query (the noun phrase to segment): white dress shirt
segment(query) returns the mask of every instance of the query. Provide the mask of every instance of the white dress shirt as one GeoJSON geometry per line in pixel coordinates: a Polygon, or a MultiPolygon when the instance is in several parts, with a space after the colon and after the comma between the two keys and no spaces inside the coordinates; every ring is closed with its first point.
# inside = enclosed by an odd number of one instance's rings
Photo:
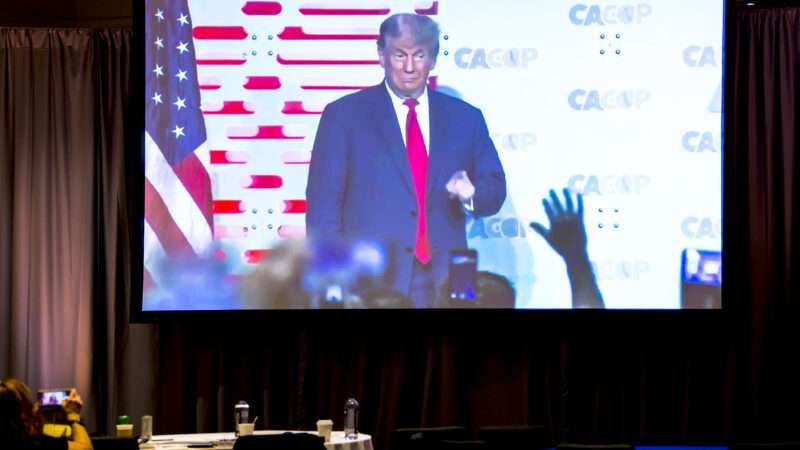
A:
{"type": "MultiPolygon", "coordinates": [[[[427,87],[425,87],[421,95],[417,98],[418,104],[415,108],[419,124],[425,145],[426,152],[430,155],[430,150],[429,146],[430,140],[430,120],[429,105],[427,91],[427,87]]],[[[406,134],[406,124],[407,118],[410,108],[404,104],[405,98],[397,96],[389,87],[385,80],[384,84],[390,95],[394,108],[405,146],[407,141],[406,134]]]]}
{"type": "MultiPolygon", "coordinates": [[[[426,152],[430,155],[429,141],[430,143],[430,111],[426,85],[421,95],[416,99],[418,103],[415,108],[419,125],[425,145],[426,152]]],[[[394,93],[388,85],[388,81],[384,82],[385,87],[389,93],[397,118],[399,126],[405,146],[407,142],[406,131],[406,124],[407,118],[410,108],[403,103],[407,98],[400,97],[394,93]]],[[[471,214],[474,209],[472,196],[461,202],[463,208],[466,213],[471,214]]]]}

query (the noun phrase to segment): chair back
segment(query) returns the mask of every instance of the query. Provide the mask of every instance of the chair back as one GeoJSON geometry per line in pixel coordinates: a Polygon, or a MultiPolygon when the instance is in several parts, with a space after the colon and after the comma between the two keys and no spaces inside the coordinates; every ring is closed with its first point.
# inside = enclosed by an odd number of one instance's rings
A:
{"type": "Polygon", "coordinates": [[[103,437],[92,437],[91,439],[92,445],[94,450],[139,450],[138,440],[135,438],[103,437]]]}
{"type": "Polygon", "coordinates": [[[463,441],[467,439],[467,432],[465,428],[461,426],[449,426],[445,427],[400,428],[395,430],[395,448],[398,450],[434,450],[438,448],[438,444],[442,441],[448,440],[453,441],[463,441]]]}
{"type": "Polygon", "coordinates": [[[487,426],[479,428],[479,440],[486,441],[490,450],[538,450],[553,447],[544,425],[531,425],[529,426],[487,426]]]}
{"type": "Polygon", "coordinates": [[[287,433],[280,434],[258,435],[241,436],[237,439],[232,450],[325,450],[324,441],[323,437],[306,433],[287,433]]]}
{"type": "Polygon", "coordinates": [[[633,450],[634,446],[627,444],[585,444],[565,443],[561,443],[555,448],[558,450],[633,450]]]}
{"type": "Polygon", "coordinates": [[[489,448],[486,442],[478,440],[479,441],[471,440],[465,441],[443,440],[438,443],[438,450],[488,450],[489,448]]]}

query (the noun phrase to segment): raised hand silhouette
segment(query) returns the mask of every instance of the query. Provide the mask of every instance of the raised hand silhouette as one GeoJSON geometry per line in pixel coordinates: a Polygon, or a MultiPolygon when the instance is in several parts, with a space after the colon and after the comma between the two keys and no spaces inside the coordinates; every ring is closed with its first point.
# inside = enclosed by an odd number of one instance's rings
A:
{"type": "Polygon", "coordinates": [[[564,201],[563,205],[553,189],[549,190],[549,196],[541,200],[550,223],[550,229],[537,222],[531,222],[530,227],[543,237],[553,249],[567,261],[586,257],[586,247],[587,241],[583,218],[583,199],[581,194],[577,193],[577,209],[568,188],[563,188],[564,201]]]}
{"type": "Polygon", "coordinates": [[[575,203],[568,188],[563,188],[564,200],[563,204],[553,189],[549,189],[549,196],[541,200],[550,223],[550,229],[537,222],[531,222],[530,227],[543,237],[548,244],[564,259],[566,266],[572,292],[572,308],[603,308],[604,304],[587,252],[587,238],[583,215],[583,199],[581,194],[577,192],[575,203]]]}

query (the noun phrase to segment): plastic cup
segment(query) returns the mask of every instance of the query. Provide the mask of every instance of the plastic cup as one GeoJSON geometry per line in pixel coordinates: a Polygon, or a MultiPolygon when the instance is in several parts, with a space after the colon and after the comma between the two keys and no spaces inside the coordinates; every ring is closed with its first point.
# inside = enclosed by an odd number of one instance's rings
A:
{"type": "Polygon", "coordinates": [[[318,420],[316,424],[317,426],[317,431],[319,435],[323,437],[325,442],[330,442],[333,425],[332,420],[326,420],[318,420]]]}
{"type": "Polygon", "coordinates": [[[133,424],[116,424],[116,436],[122,438],[133,438],[133,424]]]}
{"type": "Polygon", "coordinates": [[[256,424],[247,422],[248,423],[242,423],[238,424],[239,437],[240,436],[246,436],[253,435],[255,426],[255,425],[256,424]]]}

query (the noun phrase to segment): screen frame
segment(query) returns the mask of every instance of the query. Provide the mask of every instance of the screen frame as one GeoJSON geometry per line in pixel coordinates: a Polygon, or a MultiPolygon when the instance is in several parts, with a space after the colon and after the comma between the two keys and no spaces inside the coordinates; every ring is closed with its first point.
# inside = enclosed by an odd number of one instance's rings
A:
{"type": "Polygon", "coordinates": [[[129,321],[133,323],[163,323],[186,322],[198,323],[241,322],[255,322],[324,324],[333,321],[362,321],[366,319],[379,324],[398,320],[435,324],[445,320],[449,322],[519,322],[525,324],[535,321],[553,321],[578,324],[600,317],[624,321],[633,320],[661,321],[690,320],[721,320],[731,314],[732,305],[725,301],[736,297],[731,283],[726,281],[725,268],[731,267],[731,250],[734,246],[731,235],[734,181],[732,170],[733,114],[726,109],[733,104],[733,83],[734,59],[733,48],[727,44],[736,31],[736,0],[723,0],[722,60],[723,64],[722,91],[722,153],[721,162],[722,178],[721,203],[723,229],[722,234],[722,260],[723,274],[721,307],[717,309],[505,309],[479,308],[427,309],[268,309],[146,311],[142,310],[143,272],[145,137],[145,80],[141,69],[145,63],[144,21],[145,0],[133,0],[133,33],[130,99],[128,109],[129,126],[126,130],[125,162],[129,212],[128,219],[130,258],[129,321]]]}

